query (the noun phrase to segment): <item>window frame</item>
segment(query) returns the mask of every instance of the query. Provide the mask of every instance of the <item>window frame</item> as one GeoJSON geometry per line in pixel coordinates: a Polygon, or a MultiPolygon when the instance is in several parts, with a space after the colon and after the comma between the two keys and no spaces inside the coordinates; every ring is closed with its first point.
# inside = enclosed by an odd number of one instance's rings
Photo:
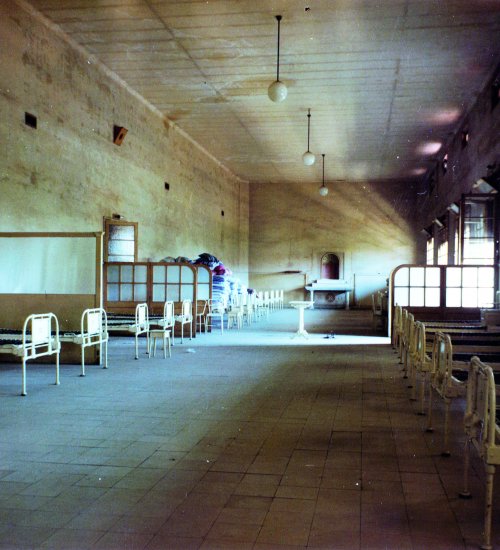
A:
{"type": "Polygon", "coordinates": [[[487,194],[480,193],[476,194],[467,194],[462,196],[460,211],[460,265],[479,265],[484,258],[480,258],[478,263],[477,258],[464,257],[464,253],[469,249],[465,245],[466,242],[478,241],[482,240],[486,242],[490,240],[492,248],[492,254],[491,261],[482,265],[491,265],[496,264],[497,254],[496,245],[498,226],[496,221],[497,211],[496,205],[498,200],[496,194],[487,194]],[[492,224],[492,235],[489,237],[484,237],[466,238],[465,224],[467,219],[484,219],[479,217],[466,216],[466,204],[471,202],[482,203],[490,202],[492,206],[491,216],[486,219],[490,219],[492,224]]]}
{"type": "Polygon", "coordinates": [[[134,262],[138,262],[138,222],[133,222],[108,218],[104,218],[104,237],[103,258],[105,262],[112,263],[119,262],[123,262],[123,260],[115,260],[109,259],[109,249],[110,243],[115,239],[110,239],[110,228],[113,226],[129,227],[133,227],[134,231],[134,257],[129,261],[134,262]]]}

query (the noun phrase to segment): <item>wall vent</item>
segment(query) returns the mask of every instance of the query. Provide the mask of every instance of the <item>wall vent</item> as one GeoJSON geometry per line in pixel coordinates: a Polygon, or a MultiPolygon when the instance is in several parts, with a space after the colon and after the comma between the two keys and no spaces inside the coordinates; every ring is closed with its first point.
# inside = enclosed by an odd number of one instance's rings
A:
{"type": "Polygon", "coordinates": [[[30,127],[36,129],[37,127],[37,117],[31,113],[25,112],[25,124],[30,127]]]}

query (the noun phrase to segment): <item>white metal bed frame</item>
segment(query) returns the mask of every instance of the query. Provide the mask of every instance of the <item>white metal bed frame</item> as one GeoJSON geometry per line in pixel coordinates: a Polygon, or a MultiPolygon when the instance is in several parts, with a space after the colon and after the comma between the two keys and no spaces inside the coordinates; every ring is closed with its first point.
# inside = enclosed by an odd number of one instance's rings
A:
{"type": "Polygon", "coordinates": [[[99,365],[103,363],[102,357],[104,354],[104,361],[103,368],[108,368],[108,343],[109,337],[106,311],[102,308],[92,308],[84,310],[81,319],[81,331],[79,334],[69,333],[63,333],[60,337],[60,342],[69,342],[77,344],[81,346],[81,377],[85,376],[85,348],[93,346],[99,346],[99,365]]]}
{"type": "Polygon", "coordinates": [[[493,548],[491,542],[491,531],[493,488],[494,477],[497,465],[500,465],[500,428],[496,419],[496,389],[493,370],[491,366],[481,362],[478,356],[473,356],[470,362],[467,386],[467,402],[464,420],[466,439],[464,451],[464,488],[460,496],[464,498],[470,498],[468,475],[470,463],[470,449],[472,445],[484,463],[486,474],[485,508],[484,517],[484,524],[482,549],[489,550],[493,548]]]}
{"type": "Polygon", "coordinates": [[[26,383],[26,365],[27,361],[46,356],[56,355],[56,370],[55,385],[60,385],[59,372],[59,358],[61,346],[60,344],[59,325],[57,317],[52,313],[46,313],[44,314],[33,314],[28,316],[23,325],[22,336],[18,343],[9,343],[0,345],[0,353],[8,353],[22,358],[22,387],[21,396],[27,396],[26,383]]]}
{"type": "Polygon", "coordinates": [[[445,410],[443,434],[443,449],[441,453],[442,456],[450,456],[449,443],[449,428],[450,408],[452,400],[456,398],[464,397],[466,393],[467,381],[461,380],[454,375],[454,371],[466,371],[467,367],[465,362],[453,360],[453,349],[451,340],[449,335],[437,330],[434,336],[433,367],[433,372],[431,376],[431,382],[429,386],[428,413],[428,420],[426,431],[433,432],[433,392],[444,401],[445,406],[445,410]]]}
{"type": "Polygon", "coordinates": [[[149,334],[150,330],[149,311],[146,303],[141,303],[136,305],[135,312],[134,323],[130,323],[129,319],[123,319],[123,322],[113,325],[108,325],[108,332],[120,332],[127,331],[133,333],[135,337],[135,359],[139,359],[138,348],[138,337],[142,334],[146,334],[146,353],[149,353],[149,334]]]}

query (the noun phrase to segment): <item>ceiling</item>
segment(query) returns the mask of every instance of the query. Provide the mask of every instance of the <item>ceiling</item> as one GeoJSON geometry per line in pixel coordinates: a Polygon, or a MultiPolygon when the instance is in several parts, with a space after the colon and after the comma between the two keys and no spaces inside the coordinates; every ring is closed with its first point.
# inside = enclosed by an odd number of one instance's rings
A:
{"type": "Polygon", "coordinates": [[[500,0],[73,0],[30,0],[31,4],[179,126],[237,176],[251,182],[309,182],[322,180],[322,157],[325,153],[325,181],[382,181],[420,178],[444,152],[441,146],[458,127],[500,60],[500,0]],[[283,103],[274,103],[267,97],[267,88],[276,78],[277,42],[277,14],[282,15],[280,45],[280,79],[288,86],[288,97],[283,103]],[[307,149],[307,108],[311,109],[310,150],[316,154],[316,164],[304,167],[301,156],[307,149]]]}

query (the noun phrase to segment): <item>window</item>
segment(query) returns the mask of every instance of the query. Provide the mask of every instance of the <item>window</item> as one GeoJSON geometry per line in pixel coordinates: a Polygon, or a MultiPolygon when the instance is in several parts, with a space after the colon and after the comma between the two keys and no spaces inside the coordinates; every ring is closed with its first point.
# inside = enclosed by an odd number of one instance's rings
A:
{"type": "Polygon", "coordinates": [[[104,259],[108,262],[137,262],[137,236],[138,224],[135,222],[127,222],[119,220],[109,219],[105,219],[105,236],[104,259]]]}
{"type": "Polygon", "coordinates": [[[147,264],[136,265],[116,264],[106,266],[107,270],[106,277],[107,284],[106,289],[106,302],[143,302],[147,300],[147,264]]]}
{"type": "Polygon", "coordinates": [[[445,241],[440,243],[438,247],[438,265],[447,265],[448,263],[448,242],[447,240],[445,241]]]}
{"type": "Polygon", "coordinates": [[[446,307],[492,307],[494,300],[494,267],[471,267],[449,267],[446,271],[446,307]]]}
{"type": "Polygon", "coordinates": [[[394,282],[394,303],[404,307],[410,306],[417,307],[440,307],[440,267],[402,267],[395,273],[394,282]]]}
{"type": "Polygon", "coordinates": [[[493,307],[495,295],[494,287],[495,271],[493,266],[471,266],[401,266],[396,269],[393,276],[393,303],[405,307],[427,307],[480,308],[493,307]]]}
{"type": "Polygon", "coordinates": [[[446,225],[442,225],[439,230],[437,234],[436,244],[437,246],[437,261],[438,265],[448,265],[448,229],[446,225]]]}
{"type": "Polygon", "coordinates": [[[460,254],[459,253],[459,225],[458,221],[456,221],[454,231],[454,247],[453,260],[453,264],[455,265],[459,263],[460,254]]]}
{"type": "Polygon", "coordinates": [[[426,261],[427,265],[433,265],[434,263],[434,238],[430,236],[427,240],[426,261]]]}
{"type": "Polygon", "coordinates": [[[476,195],[463,198],[463,212],[462,264],[472,264],[493,265],[494,261],[494,199],[491,195],[485,196],[476,195]]]}
{"type": "Polygon", "coordinates": [[[187,299],[192,299],[194,294],[195,276],[195,271],[190,265],[184,266],[166,264],[162,265],[155,264],[152,268],[152,281],[153,285],[152,296],[153,302],[163,302],[166,300],[170,300],[177,302],[187,299]]]}

